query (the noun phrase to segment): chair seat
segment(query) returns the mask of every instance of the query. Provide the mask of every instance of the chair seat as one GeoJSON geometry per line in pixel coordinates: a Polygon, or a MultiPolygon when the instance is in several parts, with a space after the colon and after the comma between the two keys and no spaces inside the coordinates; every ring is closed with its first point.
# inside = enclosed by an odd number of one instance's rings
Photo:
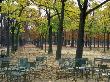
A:
{"type": "Polygon", "coordinates": [[[84,69],[87,67],[81,67],[83,66],[79,67],[74,67],[77,69],[81,69],[79,70],[84,69]]]}
{"type": "Polygon", "coordinates": [[[25,74],[25,72],[21,72],[13,71],[11,74],[11,75],[16,76],[21,76],[25,74]]]}

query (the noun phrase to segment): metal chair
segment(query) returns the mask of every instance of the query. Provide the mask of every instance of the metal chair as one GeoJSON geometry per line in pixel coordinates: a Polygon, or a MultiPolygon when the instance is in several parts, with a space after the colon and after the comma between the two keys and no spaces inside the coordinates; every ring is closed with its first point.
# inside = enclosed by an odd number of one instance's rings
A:
{"type": "Polygon", "coordinates": [[[5,71],[3,67],[2,69],[2,61],[0,61],[0,81],[5,81],[3,80],[7,78],[5,77],[6,75],[6,71],[5,71]]]}
{"type": "Polygon", "coordinates": [[[100,58],[94,58],[94,64],[95,66],[99,64],[102,64],[102,60],[104,59],[100,58]]]}
{"type": "Polygon", "coordinates": [[[18,65],[14,67],[10,68],[10,70],[9,69],[7,70],[9,73],[8,72],[9,80],[10,82],[15,82],[16,80],[17,82],[25,82],[27,80],[26,75],[27,75],[27,70],[29,70],[30,67],[28,62],[28,58],[21,58],[18,60],[18,65]],[[9,71],[10,71],[10,72],[9,71]]]}
{"type": "Polygon", "coordinates": [[[36,57],[36,68],[38,69],[42,69],[43,65],[44,67],[44,62],[47,61],[47,57],[43,56],[38,56],[40,57],[36,57]]]}
{"type": "Polygon", "coordinates": [[[29,69],[30,68],[30,64],[28,62],[28,58],[20,58],[18,61],[18,67],[20,68],[29,69]]]}
{"type": "Polygon", "coordinates": [[[72,67],[72,59],[70,58],[61,58],[59,61],[59,66],[60,68],[57,72],[57,79],[60,79],[65,78],[66,80],[70,77],[71,77],[72,72],[70,71],[72,67]],[[70,68],[70,69],[69,70],[69,68],[70,68]]]}
{"type": "Polygon", "coordinates": [[[9,80],[11,82],[25,82],[26,80],[26,70],[21,69],[17,68],[14,68],[10,70],[10,72],[9,77],[10,75],[9,80]]]}

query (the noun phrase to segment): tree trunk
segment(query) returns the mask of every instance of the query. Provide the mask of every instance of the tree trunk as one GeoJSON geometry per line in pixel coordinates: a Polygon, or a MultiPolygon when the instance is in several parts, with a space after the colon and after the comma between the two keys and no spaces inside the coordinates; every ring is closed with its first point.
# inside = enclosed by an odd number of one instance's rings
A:
{"type": "Polygon", "coordinates": [[[52,26],[50,26],[49,29],[48,42],[49,43],[48,54],[51,54],[52,52],[52,26]]]}
{"type": "Polygon", "coordinates": [[[7,56],[9,56],[10,50],[10,35],[9,30],[10,32],[9,27],[9,17],[7,20],[6,30],[7,38],[7,56]]]}
{"type": "Polygon", "coordinates": [[[90,35],[89,41],[89,45],[91,51],[92,49],[92,45],[91,47],[92,43],[92,37],[90,35]]]}
{"type": "Polygon", "coordinates": [[[97,47],[99,48],[99,36],[98,34],[97,44],[98,46],[97,47]]]}
{"type": "Polygon", "coordinates": [[[74,47],[74,31],[72,31],[72,36],[71,43],[71,47],[74,47]]]}
{"type": "Polygon", "coordinates": [[[71,43],[71,47],[74,47],[74,38],[72,38],[71,43]]]}
{"type": "Polygon", "coordinates": [[[67,44],[67,40],[65,38],[64,42],[64,46],[68,45],[67,44]]]}
{"type": "Polygon", "coordinates": [[[87,49],[87,44],[88,40],[87,35],[86,33],[85,42],[85,46],[87,49]]]}
{"type": "Polygon", "coordinates": [[[62,41],[63,29],[63,25],[64,15],[64,11],[65,1],[64,0],[60,1],[62,2],[61,14],[61,18],[59,22],[58,34],[57,41],[57,47],[56,56],[56,60],[62,59],[61,58],[61,54],[62,46],[63,42],[62,41]]]}
{"type": "Polygon", "coordinates": [[[16,49],[14,50],[17,50],[19,46],[19,38],[20,26],[18,24],[18,27],[16,37],[16,49]]]}
{"type": "MultiPolygon", "coordinates": [[[[2,15],[1,13],[0,22],[1,25],[0,30],[0,47],[2,47],[2,15]]],[[[1,11],[1,5],[0,7],[0,13],[1,11]]],[[[1,4],[1,0],[0,2],[1,4]]]]}
{"type": "Polygon", "coordinates": [[[50,24],[50,11],[49,9],[48,16],[48,30],[49,28],[48,32],[49,30],[48,39],[48,43],[49,45],[48,50],[48,54],[51,54],[52,52],[52,26],[50,24]]]}
{"type": "Polygon", "coordinates": [[[106,39],[106,35],[104,31],[104,53],[105,51],[106,41],[105,37],[106,39]]]}
{"type": "Polygon", "coordinates": [[[40,47],[42,51],[43,49],[43,39],[44,39],[42,34],[41,33],[40,42],[40,47]]]}
{"type": "Polygon", "coordinates": [[[12,54],[14,52],[14,48],[15,40],[15,35],[14,30],[15,32],[15,27],[14,26],[12,27],[11,28],[12,35],[11,33],[12,37],[11,39],[12,41],[12,49],[11,47],[12,54]]]}
{"type": "Polygon", "coordinates": [[[46,9],[47,18],[48,22],[48,46],[49,44],[48,50],[48,54],[51,54],[52,52],[52,26],[50,24],[51,20],[50,22],[51,19],[50,14],[50,9],[48,10],[46,9]]]}
{"type": "Polygon", "coordinates": [[[109,38],[110,40],[109,35],[110,33],[108,31],[107,33],[107,50],[109,50],[109,38]]]}
{"type": "Polygon", "coordinates": [[[46,33],[45,35],[45,53],[46,51],[46,33]]]}
{"type": "Polygon", "coordinates": [[[84,28],[85,24],[86,14],[83,9],[82,12],[80,14],[80,18],[79,29],[78,33],[77,46],[76,54],[76,58],[82,58],[83,51],[84,43],[84,28]]]}
{"type": "Polygon", "coordinates": [[[95,42],[95,36],[94,39],[94,47],[95,49],[95,44],[96,40],[95,42]]]}

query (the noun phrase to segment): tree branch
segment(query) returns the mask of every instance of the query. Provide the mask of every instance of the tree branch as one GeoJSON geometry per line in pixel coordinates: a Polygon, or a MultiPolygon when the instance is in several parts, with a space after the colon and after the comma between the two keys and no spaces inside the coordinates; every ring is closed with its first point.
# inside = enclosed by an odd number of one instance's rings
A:
{"type": "Polygon", "coordinates": [[[19,13],[18,17],[20,17],[23,11],[26,6],[23,7],[23,5],[21,5],[20,13],[19,13]]]}
{"type": "Polygon", "coordinates": [[[51,18],[59,14],[60,14],[62,13],[57,13],[51,16],[49,17],[51,18]]]}
{"type": "Polygon", "coordinates": [[[54,8],[46,6],[41,4],[37,4],[35,1],[31,0],[30,0],[32,3],[40,7],[46,7],[44,8],[54,9],[54,8]]]}
{"type": "Polygon", "coordinates": [[[18,7],[17,9],[13,11],[10,13],[8,14],[12,14],[18,10],[19,10],[18,7]]]}
{"type": "Polygon", "coordinates": [[[49,15],[49,13],[46,7],[46,10],[45,10],[48,18],[49,15]]]}
{"type": "Polygon", "coordinates": [[[80,0],[77,0],[78,4],[80,10],[82,10],[82,6],[80,2],[80,0]]]}
{"type": "MultiPolygon", "coordinates": [[[[65,9],[65,12],[69,11],[67,12],[72,12],[74,11],[72,11],[65,9]]],[[[75,10],[74,12],[75,13],[75,10]]]]}
{"type": "Polygon", "coordinates": [[[101,6],[105,4],[106,2],[110,1],[110,0],[107,0],[105,1],[93,8],[86,12],[86,14],[88,14],[97,9],[101,6]]]}
{"type": "Polygon", "coordinates": [[[55,9],[56,11],[58,16],[59,22],[61,18],[59,17],[61,17],[58,10],[57,9],[56,7],[55,9]]]}
{"type": "Polygon", "coordinates": [[[85,12],[86,12],[88,5],[88,0],[86,0],[84,1],[83,10],[85,10],[85,12]]]}
{"type": "MultiPolygon", "coordinates": [[[[54,5],[54,8],[45,6],[45,5],[35,3],[33,0],[30,0],[32,3],[40,7],[45,7],[46,9],[43,9],[44,10],[45,10],[47,15],[48,15],[46,10],[48,8],[51,9],[55,10],[56,12],[57,13],[53,15],[49,18],[53,18],[51,17],[58,15],[59,20],[60,22],[60,16],[61,12],[60,14],[58,10],[57,9],[57,7],[56,9],[54,5]]],[[[55,6],[56,1],[57,0],[55,0],[54,4],[55,6]]]]}

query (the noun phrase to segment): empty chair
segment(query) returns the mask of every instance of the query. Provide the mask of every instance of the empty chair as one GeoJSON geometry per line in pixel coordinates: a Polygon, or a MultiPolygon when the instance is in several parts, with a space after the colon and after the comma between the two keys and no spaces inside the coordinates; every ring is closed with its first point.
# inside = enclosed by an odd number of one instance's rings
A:
{"type": "Polygon", "coordinates": [[[9,77],[9,82],[16,82],[14,81],[20,82],[24,82],[24,79],[26,82],[26,70],[25,70],[18,68],[14,68],[10,70],[9,77]]]}
{"type": "Polygon", "coordinates": [[[26,68],[26,69],[30,67],[28,62],[28,58],[20,58],[19,60],[18,67],[22,68],[26,68]]]}
{"type": "Polygon", "coordinates": [[[5,50],[1,50],[1,54],[0,57],[2,58],[6,57],[6,51],[5,50]]]}
{"type": "Polygon", "coordinates": [[[24,82],[22,81],[26,80],[26,75],[27,69],[31,68],[30,67],[28,62],[28,58],[20,58],[18,61],[18,66],[12,67],[9,74],[9,81],[12,82],[16,82],[14,81],[20,82],[24,82]]]}
{"type": "Polygon", "coordinates": [[[43,56],[38,56],[40,57],[36,57],[36,64],[37,68],[38,68],[44,65],[43,63],[47,60],[47,57],[43,56]]]}
{"type": "Polygon", "coordinates": [[[76,64],[74,65],[77,67],[81,67],[82,65],[86,65],[88,60],[88,58],[79,58],[75,59],[76,64]]]}
{"type": "Polygon", "coordinates": [[[72,66],[72,59],[70,58],[61,58],[59,61],[59,65],[61,69],[66,69],[72,66]]]}
{"type": "Polygon", "coordinates": [[[94,58],[94,65],[102,64],[102,60],[104,59],[100,58],[94,58]]]}

